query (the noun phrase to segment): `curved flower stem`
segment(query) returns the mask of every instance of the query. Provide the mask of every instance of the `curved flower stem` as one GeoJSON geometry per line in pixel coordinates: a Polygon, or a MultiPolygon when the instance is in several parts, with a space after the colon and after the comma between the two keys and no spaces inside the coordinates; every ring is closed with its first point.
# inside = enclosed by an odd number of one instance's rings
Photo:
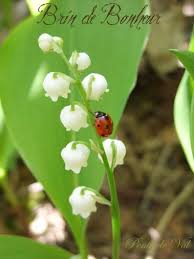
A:
{"type": "Polygon", "coordinates": [[[81,239],[80,249],[81,259],[88,259],[88,251],[87,242],[85,236],[85,231],[84,229],[81,239]]]}
{"type": "Polygon", "coordinates": [[[117,259],[119,258],[120,250],[120,227],[121,229],[120,222],[120,211],[118,197],[117,192],[116,185],[113,172],[109,165],[109,164],[101,139],[100,139],[98,143],[99,143],[100,147],[103,151],[102,159],[106,170],[107,172],[107,176],[109,187],[111,198],[111,206],[112,226],[112,237],[113,241],[112,248],[112,259],[117,259]]]}
{"type": "MultiPolygon", "coordinates": [[[[90,108],[88,103],[86,99],[82,96],[85,101],[86,107],[88,111],[89,121],[89,122],[91,126],[95,131],[96,139],[99,146],[102,151],[103,151],[101,155],[107,174],[108,183],[110,192],[111,200],[111,207],[112,227],[112,237],[113,241],[112,248],[112,259],[117,259],[119,258],[120,246],[120,211],[117,193],[113,170],[111,168],[108,161],[101,138],[96,134],[96,131],[93,125],[93,118],[90,112],[90,108]]],[[[82,86],[81,84],[80,82],[80,86],[82,86]]]]}
{"type": "MultiPolygon", "coordinates": [[[[112,168],[110,166],[103,146],[102,139],[98,136],[94,127],[94,116],[92,115],[88,100],[87,100],[85,91],[84,90],[82,83],[79,76],[79,73],[71,66],[64,53],[61,54],[61,56],[68,68],[70,72],[76,81],[78,86],[79,92],[83,102],[88,112],[89,123],[92,128],[94,129],[94,133],[96,138],[96,140],[101,150],[103,151],[101,155],[107,174],[109,188],[110,192],[111,200],[111,205],[112,227],[112,238],[113,242],[112,247],[112,259],[119,259],[120,249],[120,212],[118,198],[117,194],[116,185],[112,168]]],[[[85,259],[85,257],[82,258],[85,259]]]]}

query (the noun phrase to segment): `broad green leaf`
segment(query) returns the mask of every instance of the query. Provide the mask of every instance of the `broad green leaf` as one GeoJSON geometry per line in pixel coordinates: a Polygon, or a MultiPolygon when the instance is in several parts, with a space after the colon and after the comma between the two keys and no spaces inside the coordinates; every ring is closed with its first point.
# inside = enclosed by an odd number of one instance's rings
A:
{"type": "MultiPolygon", "coordinates": [[[[176,95],[174,106],[174,117],[176,130],[182,146],[186,157],[192,171],[194,172],[194,161],[191,142],[192,144],[192,137],[193,139],[191,132],[193,132],[191,125],[193,124],[192,122],[191,111],[194,109],[191,109],[192,98],[193,94],[193,81],[190,76],[188,72],[186,71],[181,82],[176,95]]],[[[188,71],[193,73],[192,70],[192,66],[189,60],[191,59],[185,57],[185,55],[182,56],[177,50],[176,54],[178,57],[188,70],[188,71]]],[[[194,51],[194,37],[192,36],[190,47],[190,51],[194,51]]]]}
{"type": "MultiPolygon", "coordinates": [[[[149,30],[147,25],[142,25],[141,29],[132,28],[128,25],[114,25],[100,24],[106,15],[102,11],[103,1],[91,1],[68,0],[64,1],[54,1],[58,9],[57,15],[61,12],[67,14],[70,9],[78,16],[78,21],[72,26],[65,24],[46,25],[40,22],[42,18],[42,12],[40,16],[31,18],[19,25],[11,34],[0,51],[0,69],[1,73],[0,82],[0,92],[8,126],[14,138],[19,151],[36,178],[43,184],[46,191],[54,203],[62,212],[70,226],[78,243],[84,229],[84,225],[78,217],[73,216],[68,200],[76,183],[99,190],[104,177],[104,170],[96,155],[92,154],[90,158],[88,167],[81,172],[77,180],[71,172],[66,172],[60,154],[61,150],[71,139],[71,134],[66,132],[60,123],[59,116],[61,109],[69,102],[62,99],[55,104],[46,98],[42,89],[42,83],[46,73],[53,71],[68,72],[62,61],[56,54],[44,55],[38,47],[37,40],[40,34],[45,32],[65,38],[64,39],[65,51],[69,57],[73,50],[84,51],[89,54],[92,60],[92,66],[87,72],[96,72],[105,75],[109,83],[110,92],[98,103],[94,103],[93,110],[100,110],[105,111],[112,115],[116,129],[123,112],[128,97],[135,85],[138,67],[149,30]],[[95,5],[97,5],[95,22],[91,25],[84,25],[79,21],[83,15],[89,14],[95,5]]],[[[122,13],[138,14],[145,5],[144,0],[130,1],[121,0],[117,2],[122,6],[122,13]]],[[[84,140],[91,138],[91,128],[80,130],[79,139],[84,140]]],[[[49,23],[54,18],[51,16],[44,22],[49,23]]]]}
{"type": "Polygon", "coordinates": [[[4,177],[6,176],[4,175],[10,164],[10,162],[14,152],[14,146],[11,139],[7,128],[5,124],[4,116],[2,108],[0,103],[0,181],[4,177]]]}
{"type": "Polygon", "coordinates": [[[194,80],[194,52],[188,51],[171,50],[172,53],[174,53],[184,66],[190,74],[194,80]]]}
{"type": "Polygon", "coordinates": [[[30,239],[20,237],[12,236],[1,235],[0,238],[0,258],[5,259],[45,259],[67,259],[71,258],[71,254],[68,252],[57,247],[45,245],[36,242],[30,239]]]}

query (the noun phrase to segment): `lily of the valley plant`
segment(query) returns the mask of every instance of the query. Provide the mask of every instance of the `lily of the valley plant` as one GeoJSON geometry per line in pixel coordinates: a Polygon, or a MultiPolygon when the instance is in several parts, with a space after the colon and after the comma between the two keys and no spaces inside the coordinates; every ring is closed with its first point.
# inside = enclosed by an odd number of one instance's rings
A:
{"type": "MultiPolygon", "coordinates": [[[[126,154],[126,148],[122,141],[108,138],[112,132],[112,121],[109,115],[104,112],[95,112],[91,110],[89,101],[98,101],[109,91],[107,81],[104,76],[97,73],[90,74],[81,80],[81,72],[87,69],[91,64],[91,60],[87,53],[74,51],[68,60],[63,50],[63,40],[59,37],[54,37],[45,33],[40,36],[38,40],[39,46],[44,53],[53,52],[59,54],[64,61],[69,71],[69,75],[66,75],[61,72],[51,72],[47,74],[44,80],[43,85],[45,92],[45,96],[49,97],[54,103],[60,98],[69,99],[69,105],[64,107],[59,115],[61,122],[66,130],[72,132],[72,141],[65,146],[61,151],[61,157],[64,162],[64,169],[74,174],[80,174],[83,168],[87,167],[89,158],[91,151],[95,151],[100,163],[103,163],[106,170],[110,193],[111,201],[109,201],[95,190],[85,186],[77,186],[73,191],[69,198],[69,202],[72,207],[72,214],[80,216],[85,219],[89,217],[91,213],[97,211],[96,203],[99,203],[110,206],[112,218],[112,236],[113,240],[112,249],[112,259],[119,259],[120,241],[120,213],[115,181],[113,172],[115,167],[124,163],[124,158],[126,154]],[[76,139],[76,133],[82,128],[92,127],[95,133],[95,139],[91,139],[87,142],[76,139]],[[74,99],[73,91],[80,95],[81,103],[74,99]]],[[[82,259],[88,258],[88,252],[86,247],[80,251],[82,259]]]]}

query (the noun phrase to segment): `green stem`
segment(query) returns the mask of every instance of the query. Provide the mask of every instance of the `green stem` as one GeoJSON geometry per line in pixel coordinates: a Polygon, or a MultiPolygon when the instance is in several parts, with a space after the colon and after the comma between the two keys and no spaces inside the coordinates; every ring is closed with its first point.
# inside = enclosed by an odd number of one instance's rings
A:
{"type": "Polygon", "coordinates": [[[73,176],[73,180],[74,186],[75,188],[79,186],[79,182],[77,174],[74,173],[73,176]]]}
{"type": "Polygon", "coordinates": [[[85,231],[84,229],[83,234],[81,240],[80,249],[81,259],[87,259],[88,257],[88,251],[87,244],[85,236],[85,231]]]}
{"type": "MultiPolygon", "coordinates": [[[[112,227],[112,238],[113,242],[112,249],[112,259],[119,259],[120,249],[120,212],[118,199],[116,185],[114,177],[113,171],[110,166],[105,152],[101,138],[98,136],[94,127],[94,118],[91,112],[88,100],[87,100],[85,91],[84,90],[81,80],[80,80],[78,72],[71,66],[64,53],[62,53],[61,56],[62,57],[70,72],[76,81],[78,85],[79,92],[85,106],[88,112],[89,123],[92,128],[94,129],[97,142],[100,148],[103,152],[103,154],[101,154],[102,158],[107,174],[109,188],[110,192],[111,200],[111,205],[112,227]]],[[[85,259],[85,257],[82,258],[85,259]]]]}
{"type": "Polygon", "coordinates": [[[113,241],[112,252],[112,259],[117,259],[119,258],[120,250],[120,230],[121,226],[120,219],[120,211],[118,198],[115,180],[113,171],[112,170],[109,165],[109,164],[101,139],[100,139],[99,143],[100,147],[104,152],[103,151],[102,159],[104,163],[105,169],[106,167],[108,181],[111,198],[111,202],[112,206],[111,205],[112,224],[112,237],[113,241]]]}

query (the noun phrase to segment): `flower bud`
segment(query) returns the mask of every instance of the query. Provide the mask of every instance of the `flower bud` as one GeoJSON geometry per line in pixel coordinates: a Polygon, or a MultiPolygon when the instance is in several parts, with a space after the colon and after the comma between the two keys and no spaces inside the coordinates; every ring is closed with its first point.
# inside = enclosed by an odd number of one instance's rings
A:
{"type": "Polygon", "coordinates": [[[107,90],[108,84],[104,76],[100,75],[101,74],[91,73],[93,74],[89,74],[87,77],[86,76],[82,82],[82,84],[86,93],[87,99],[90,100],[94,100],[98,101],[105,92],[108,92],[108,88],[107,90]]]}
{"type": "MultiPolygon", "coordinates": [[[[111,168],[113,164],[114,169],[117,165],[121,165],[124,164],[124,158],[126,155],[126,148],[123,142],[119,140],[106,139],[103,143],[104,148],[109,164],[111,168]],[[113,156],[115,155],[115,157],[113,156]],[[114,162],[113,160],[114,158],[114,162]],[[115,151],[115,154],[114,153],[115,151]]],[[[101,155],[99,153],[99,157],[102,162],[102,160],[101,155]]]]}
{"type": "Polygon", "coordinates": [[[61,47],[63,47],[64,42],[62,38],[57,36],[54,36],[53,38],[54,42],[60,46],[61,47]]]}
{"type": "Polygon", "coordinates": [[[39,46],[42,51],[46,53],[51,51],[55,52],[59,54],[62,53],[63,41],[63,39],[59,37],[55,36],[54,37],[46,33],[44,33],[40,35],[38,41],[39,46]]]}
{"type": "Polygon", "coordinates": [[[78,71],[82,71],[86,69],[91,65],[91,61],[89,56],[85,53],[81,52],[82,53],[73,52],[71,57],[69,61],[72,66],[76,66],[76,67],[78,71]]]}
{"type": "Polygon", "coordinates": [[[54,36],[53,39],[54,43],[53,44],[53,51],[59,54],[63,52],[63,46],[64,42],[62,38],[57,36],[54,36]]]}
{"type": "Polygon", "coordinates": [[[87,167],[87,162],[89,157],[90,151],[88,147],[86,145],[82,144],[76,144],[76,142],[71,142],[62,150],[61,154],[62,158],[64,161],[66,170],[72,170],[74,173],[79,174],[81,170],[82,167],[87,167]]]}
{"type": "Polygon", "coordinates": [[[84,218],[88,218],[92,212],[96,212],[97,208],[96,209],[96,204],[95,193],[86,189],[87,190],[83,190],[87,187],[80,186],[82,187],[77,187],[73,192],[69,198],[69,201],[72,207],[73,213],[75,215],[79,215],[84,218]]]}
{"type": "Polygon", "coordinates": [[[50,35],[46,33],[44,33],[40,35],[38,41],[38,42],[40,49],[44,52],[48,52],[52,50],[53,48],[53,37],[50,35]]]}
{"type": "Polygon", "coordinates": [[[74,105],[74,107],[71,106],[71,105],[63,108],[60,115],[60,119],[62,123],[66,129],[68,131],[72,130],[77,132],[78,131],[82,128],[84,128],[88,127],[87,118],[87,113],[82,107],[78,105],[74,105]]]}
{"type": "Polygon", "coordinates": [[[70,84],[74,80],[62,73],[52,72],[51,72],[46,75],[46,76],[43,83],[43,87],[46,93],[45,95],[48,97],[50,97],[52,101],[56,102],[60,96],[64,98],[67,98],[69,93],[70,93],[70,84]]]}

